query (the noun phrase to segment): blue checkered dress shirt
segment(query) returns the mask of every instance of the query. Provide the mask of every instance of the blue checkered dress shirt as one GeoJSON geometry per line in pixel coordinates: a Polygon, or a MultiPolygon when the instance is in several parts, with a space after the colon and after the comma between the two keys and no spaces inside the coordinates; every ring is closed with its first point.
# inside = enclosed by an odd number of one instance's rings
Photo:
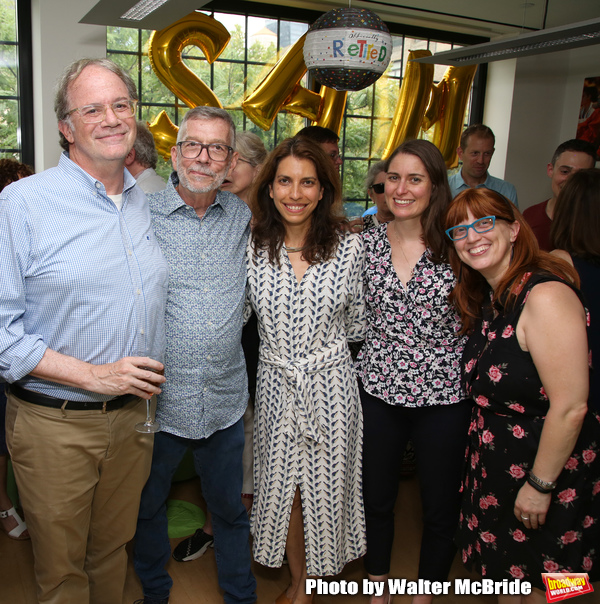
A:
{"type": "Polygon", "coordinates": [[[125,356],[146,356],[162,361],[165,347],[164,318],[168,280],[168,267],[152,231],[150,214],[144,193],[135,184],[135,180],[126,170],[121,211],[108,197],[104,186],[69,159],[68,154],[62,153],[58,166],[9,185],[0,194],[0,363],[0,375],[10,382],[18,381],[22,387],[62,399],[85,401],[103,401],[111,397],[34,378],[28,375],[39,363],[47,348],[93,364],[114,362],[125,356]]]}

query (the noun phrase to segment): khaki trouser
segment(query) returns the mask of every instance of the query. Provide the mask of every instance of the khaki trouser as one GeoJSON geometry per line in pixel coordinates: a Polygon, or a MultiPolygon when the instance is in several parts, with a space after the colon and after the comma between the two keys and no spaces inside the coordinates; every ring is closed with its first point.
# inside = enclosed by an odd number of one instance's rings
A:
{"type": "Polygon", "coordinates": [[[153,435],[136,433],[134,425],[145,418],[145,403],[141,398],[107,414],[100,411],[74,411],[49,408],[25,402],[11,394],[8,398],[6,421],[7,444],[12,458],[15,476],[32,541],[39,604],[121,604],[127,569],[126,544],[135,534],[140,495],[150,471],[153,435]]]}

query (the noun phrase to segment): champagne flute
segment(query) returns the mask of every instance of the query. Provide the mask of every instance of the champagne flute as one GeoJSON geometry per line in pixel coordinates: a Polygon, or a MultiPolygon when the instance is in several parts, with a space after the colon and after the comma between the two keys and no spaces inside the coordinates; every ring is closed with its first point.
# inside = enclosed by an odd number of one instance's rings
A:
{"type": "MultiPolygon", "coordinates": [[[[144,422],[140,422],[135,425],[135,430],[141,433],[155,433],[161,430],[160,425],[156,420],[152,413],[151,397],[150,399],[146,399],[146,419],[144,422]]],[[[158,373],[163,373],[162,371],[158,372],[154,370],[144,366],[144,369],[158,373]]]]}
{"type": "Polygon", "coordinates": [[[135,425],[135,430],[141,433],[155,433],[160,431],[160,425],[153,416],[152,412],[151,403],[151,399],[146,399],[146,419],[144,422],[140,422],[135,425]]]}

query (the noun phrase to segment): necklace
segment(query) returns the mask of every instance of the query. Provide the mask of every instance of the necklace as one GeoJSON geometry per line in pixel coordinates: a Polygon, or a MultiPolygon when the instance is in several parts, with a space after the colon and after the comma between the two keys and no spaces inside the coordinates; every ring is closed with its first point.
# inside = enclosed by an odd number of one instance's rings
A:
{"type": "Polygon", "coordinates": [[[398,235],[396,228],[393,227],[394,235],[400,247],[400,249],[408,267],[409,267],[410,271],[409,276],[409,280],[412,279],[414,272],[414,266],[411,266],[411,264],[408,259],[403,248],[403,246],[400,238],[398,235]]]}
{"type": "Polygon", "coordinates": [[[293,253],[300,252],[304,250],[306,246],[298,247],[288,247],[284,244],[283,246],[285,250],[289,253],[293,253]]]}

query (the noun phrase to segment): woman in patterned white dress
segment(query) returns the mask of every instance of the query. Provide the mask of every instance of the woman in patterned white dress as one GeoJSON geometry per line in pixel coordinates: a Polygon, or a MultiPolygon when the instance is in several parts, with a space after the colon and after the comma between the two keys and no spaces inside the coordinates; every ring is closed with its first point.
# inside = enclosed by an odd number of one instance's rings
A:
{"type": "Polygon", "coordinates": [[[343,233],[339,178],[330,160],[315,142],[301,139],[287,139],[270,154],[257,180],[251,204],[255,221],[247,256],[249,301],[258,318],[260,343],[255,410],[255,498],[251,520],[254,558],[263,565],[281,567],[285,548],[293,583],[276,599],[278,604],[309,602],[313,598],[305,594],[305,578],[338,574],[347,562],[365,554],[365,531],[361,478],[362,418],[356,379],[347,342],[362,339],[365,325],[362,283],[363,245],[359,235],[343,233]]]}

